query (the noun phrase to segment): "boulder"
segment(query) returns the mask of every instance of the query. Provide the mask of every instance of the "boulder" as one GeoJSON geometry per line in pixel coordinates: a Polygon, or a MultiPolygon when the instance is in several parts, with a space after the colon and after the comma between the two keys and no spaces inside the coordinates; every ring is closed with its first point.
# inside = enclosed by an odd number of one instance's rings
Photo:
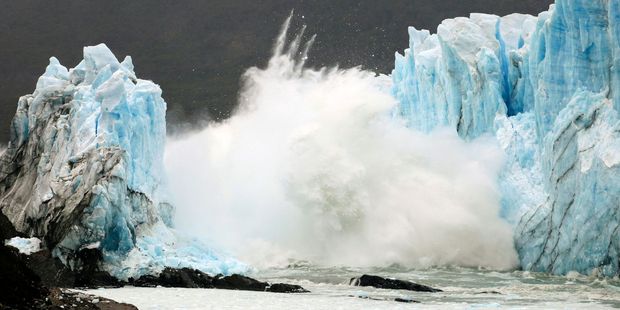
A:
{"type": "Polygon", "coordinates": [[[370,275],[363,275],[360,277],[355,277],[350,280],[350,285],[357,286],[373,287],[383,289],[389,289],[406,290],[420,292],[441,292],[442,290],[419,284],[409,281],[386,278],[378,276],[370,275]]]}
{"type": "Polygon", "coordinates": [[[166,268],[157,276],[148,275],[135,279],[130,279],[128,284],[139,287],[154,287],[158,286],[167,287],[200,288],[209,288],[235,290],[258,291],[262,291],[280,293],[302,293],[309,292],[302,287],[297,285],[279,283],[271,284],[267,282],[263,282],[246,276],[235,274],[228,276],[219,275],[211,276],[198,270],[186,268],[178,269],[166,268]]]}

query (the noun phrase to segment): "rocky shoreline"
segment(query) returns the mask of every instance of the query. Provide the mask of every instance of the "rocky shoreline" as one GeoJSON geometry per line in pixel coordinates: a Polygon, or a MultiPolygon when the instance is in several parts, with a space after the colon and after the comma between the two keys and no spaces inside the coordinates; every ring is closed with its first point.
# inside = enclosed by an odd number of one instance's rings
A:
{"type": "Polygon", "coordinates": [[[350,285],[354,286],[367,287],[374,287],[380,289],[386,289],[405,290],[419,292],[430,292],[428,293],[442,292],[442,290],[424,285],[408,281],[389,278],[382,277],[374,275],[369,275],[365,274],[361,276],[350,279],[350,285]]]}
{"type": "Polygon", "coordinates": [[[3,241],[16,237],[23,237],[14,228],[5,216],[0,211],[0,281],[0,309],[138,309],[133,306],[82,293],[77,293],[70,290],[77,288],[99,288],[122,287],[128,285],[140,287],[157,287],[204,288],[238,290],[261,291],[277,293],[304,293],[309,291],[297,285],[264,282],[238,274],[227,276],[220,275],[212,276],[197,270],[185,268],[180,269],[166,268],[157,276],[148,275],[126,281],[120,281],[99,268],[102,255],[98,249],[83,249],[77,253],[76,258],[80,267],[72,270],[61,263],[57,258],[53,258],[50,251],[46,249],[28,255],[20,253],[18,249],[5,245],[3,241]]]}
{"type": "Polygon", "coordinates": [[[134,305],[114,302],[115,301],[86,294],[72,292],[68,290],[71,286],[61,285],[71,283],[76,278],[76,274],[71,272],[59,262],[52,259],[48,251],[40,251],[29,256],[21,253],[15,248],[4,245],[4,241],[19,234],[11,226],[7,225],[6,217],[0,212],[0,292],[0,309],[89,309],[96,310],[119,309],[123,310],[137,309],[134,305]]]}

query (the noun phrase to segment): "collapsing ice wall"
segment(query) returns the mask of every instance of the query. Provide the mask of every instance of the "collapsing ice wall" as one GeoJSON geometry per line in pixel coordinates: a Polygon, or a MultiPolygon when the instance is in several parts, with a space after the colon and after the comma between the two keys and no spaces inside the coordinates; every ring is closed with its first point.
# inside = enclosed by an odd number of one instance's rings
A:
{"type": "Polygon", "coordinates": [[[620,119],[620,5],[619,1],[560,0],[548,10],[537,17],[518,14],[502,17],[480,14],[444,21],[435,34],[410,28],[410,48],[402,55],[397,54],[393,79],[393,94],[400,101],[399,114],[411,127],[427,131],[439,126],[454,127],[462,138],[469,140],[490,133],[496,135],[507,155],[507,161],[499,180],[503,191],[502,214],[508,221],[515,223],[515,243],[523,269],[561,274],[574,271],[612,276],[619,274],[620,242],[620,119]]]}

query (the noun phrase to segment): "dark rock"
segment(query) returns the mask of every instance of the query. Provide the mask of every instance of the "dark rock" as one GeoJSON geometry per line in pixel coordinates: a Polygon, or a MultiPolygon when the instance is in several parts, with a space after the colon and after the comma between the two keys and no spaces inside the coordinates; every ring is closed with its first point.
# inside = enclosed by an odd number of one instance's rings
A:
{"type": "Polygon", "coordinates": [[[275,283],[277,284],[273,284],[266,289],[266,291],[270,292],[279,293],[308,293],[309,291],[298,285],[287,284],[279,283],[275,283]]]}
{"type": "Polygon", "coordinates": [[[12,224],[0,210],[0,309],[8,309],[37,308],[42,306],[38,303],[46,297],[50,293],[41,283],[41,279],[27,265],[23,260],[21,255],[17,249],[10,247],[4,245],[4,241],[13,237],[20,236],[15,230],[12,224]]]}
{"type": "Polygon", "coordinates": [[[27,266],[21,259],[18,251],[10,247],[4,246],[3,241],[0,245],[0,309],[9,308],[33,308],[37,307],[36,301],[44,300],[49,293],[47,289],[41,285],[40,278],[31,270],[27,266]]]}
{"type": "Polygon", "coordinates": [[[91,274],[87,276],[77,273],[76,284],[74,287],[83,288],[89,288],[93,289],[98,288],[116,288],[123,287],[126,283],[119,280],[111,275],[107,272],[98,270],[91,274]]]}
{"type": "Polygon", "coordinates": [[[391,299],[381,298],[364,295],[349,295],[349,297],[353,297],[363,299],[378,301],[392,301],[404,303],[419,303],[421,302],[412,299],[404,298],[399,298],[391,299]]]}
{"type": "Polygon", "coordinates": [[[52,261],[49,252],[43,251],[27,256],[19,253],[16,249],[0,244],[0,309],[66,309],[109,310],[115,309],[124,310],[133,310],[138,308],[131,305],[121,303],[87,294],[64,291],[58,288],[49,289],[45,287],[37,273],[43,274],[49,283],[72,284],[73,275],[67,270],[53,266],[44,266],[52,261]],[[39,269],[35,272],[30,268],[35,266],[39,269]],[[60,275],[54,275],[53,272],[60,272],[60,275]]]}
{"type": "Polygon", "coordinates": [[[41,307],[40,309],[63,309],[107,310],[137,310],[138,308],[132,305],[124,303],[119,303],[112,300],[88,294],[76,292],[72,292],[59,289],[52,289],[45,307],[41,307]]]}
{"type": "Polygon", "coordinates": [[[241,275],[236,274],[229,276],[218,275],[214,277],[208,275],[200,271],[187,268],[178,269],[166,268],[157,276],[146,275],[136,279],[130,279],[128,284],[139,287],[154,287],[158,286],[167,287],[200,288],[209,288],[235,290],[258,291],[262,291],[282,293],[302,293],[309,292],[302,287],[297,285],[277,283],[271,284],[241,275]]]}
{"type": "Polygon", "coordinates": [[[112,283],[121,283],[108,274],[92,267],[86,268],[87,272],[83,274],[71,270],[62,264],[58,259],[52,258],[49,250],[44,250],[28,255],[20,254],[18,250],[0,243],[0,309],[66,309],[71,308],[80,309],[106,310],[111,309],[130,310],[138,309],[132,305],[119,303],[111,300],[81,293],[76,293],[62,290],[58,287],[73,288],[80,282],[82,286],[95,287],[108,286],[112,283]]]}
{"type": "Polygon", "coordinates": [[[99,249],[95,248],[85,248],[78,251],[76,256],[80,271],[83,273],[88,273],[88,274],[96,272],[99,268],[99,264],[103,258],[103,254],[99,249]]]}
{"type": "Polygon", "coordinates": [[[157,276],[148,275],[143,276],[136,280],[132,279],[129,280],[129,284],[140,287],[153,287],[157,286],[168,287],[199,288],[212,288],[213,286],[212,282],[213,278],[206,274],[200,271],[187,268],[178,269],[166,268],[157,276]]]}
{"type": "Polygon", "coordinates": [[[60,262],[60,260],[52,257],[50,251],[45,249],[38,252],[27,255],[22,254],[21,257],[28,267],[39,276],[43,285],[49,287],[71,288],[75,286],[76,280],[76,274],[60,262]]]}
{"type": "Polygon", "coordinates": [[[361,299],[373,300],[378,301],[386,301],[386,299],[373,297],[364,295],[349,295],[349,297],[353,297],[361,299]]]}
{"type": "Polygon", "coordinates": [[[296,285],[279,283],[272,284],[254,279],[243,275],[234,274],[230,276],[224,276],[218,275],[213,280],[213,287],[219,289],[241,290],[258,291],[262,291],[278,293],[307,293],[309,291],[300,286],[296,285]]]}
{"type": "Polygon", "coordinates": [[[28,255],[21,254],[21,260],[24,261],[28,268],[34,272],[41,280],[42,285],[47,287],[70,288],[80,287],[85,288],[116,287],[120,287],[125,284],[104,271],[100,270],[99,265],[101,254],[98,249],[85,249],[78,252],[78,259],[79,263],[75,270],[72,270],[60,262],[60,260],[52,256],[49,250],[45,249],[38,252],[28,255]]]}
{"type": "Polygon", "coordinates": [[[421,292],[441,292],[442,290],[419,284],[409,281],[385,278],[377,276],[371,275],[362,275],[361,277],[351,278],[350,284],[354,286],[362,286],[366,287],[368,286],[383,289],[393,289],[414,291],[421,292]]]}
{"type": "MultiPolygon", "coordinates": [[[[117,287],[122,286],[121,282],[99,268],[102,260],[102,252],[98,249],[83,249],[78,252],[73,259],[77,265],[76,270],[72,270],[60,262],[57,258],[53,258],[50,251],[45,249],[30,255],[19,254],[19,252],[8,247],[14,257],[14,265],[17,261],[32,273],[36,274],[41,285],[47,287],[60,287],[64,288],[83,287],[117,287]]],[[[16,231],[13,225],[0,209],[0,242],[4,247],[4,240],[16,237],[27,237],[16,231]]],[[[5,265],[1,264],[0,269],[6,269],[10,264],[5,265]]]]}
{"type": "Polygon", "coordinates": [[[108,273],[100,269],[101,263],[103,256],[100,250],[96,248],[89,249],[88,247],[79,251],[76,256],[77,267],[75,271],[75,287],[97,288],[102,287],[120,287],[124,285],[123,283],[108,273]]]}
{"type": "Polygon", "coordinates": [[[13,225],[7,217],[0,211],[0,241],[1,239],[4,244],[4,240],[13,238],[14,237],[24,237],[24,235],[16,231],[13,225]]]}
{"type": "Polygon", "coordinates": [[[259,281],[255,279],[240,275],[234,274],[230,276],[223,276],[219,275],[214,278],[213,283],[214,287],[217,288],[235,290],[263,291],[265,291],[269,285],[268,283],[259,281]]]}

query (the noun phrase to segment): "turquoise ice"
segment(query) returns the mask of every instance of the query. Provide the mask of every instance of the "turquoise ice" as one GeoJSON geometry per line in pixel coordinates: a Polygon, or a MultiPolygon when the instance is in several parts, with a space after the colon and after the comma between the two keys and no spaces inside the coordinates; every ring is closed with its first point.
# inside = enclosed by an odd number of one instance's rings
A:
{"type": "Polygon", "coordinates": [[[400,101],[398,113],[410,127],[425,131],[441,126],[453,127],[466,141],[488,134],[495,135],[505,151],[507,160],[499,181],[503,193],[502,216],[515,225],[515,243],[523,269],[563,274],[574,271],[612,276],[619,274],[620,234],[618,230],[620,218],[620,84],[620,2],[611,0],[557,0],[555,5],[537,17],[515,14],[504,17],[479,14],[443,21],[436,34],[409,28],[410,46],[403,55],[397,54],[393,76],[393,95],[400,101]]]}
{"type": "Polygon", "coordinates": [[[168,202],[163,163],[163,157],[166,137],[166,106],[160,87],[153,82],[136,78],[130,56],[120,62],[104,44],[84,48],[84,59],[74,68],[68,69],[52,57],[45,73],[39,78],[34,94],[20,98],[17,112],[12,124],[12,136],[8,149],[2,156],[0,199],[2,210],[20,231],[41,238],[54,255],[70,266],[75,264],[75,252],[85,248],[97,248],[103,252],[103,267],[113,275],[122,279],[156,273],[166,267],[192,267],[212,274],[244,272],[245,266],[191,238],[180,235],[172,226],[174,209],[168,202]]]}

